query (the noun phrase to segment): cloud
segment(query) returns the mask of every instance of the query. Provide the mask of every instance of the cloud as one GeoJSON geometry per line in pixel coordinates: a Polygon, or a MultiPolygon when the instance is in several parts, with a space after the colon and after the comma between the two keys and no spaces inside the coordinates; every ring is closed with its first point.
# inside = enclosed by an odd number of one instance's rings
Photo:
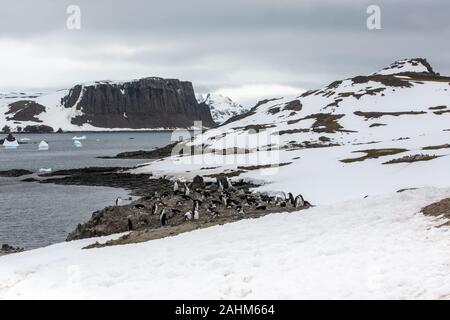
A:
{"type": "Polygon", "coordinates": [[[443,0],[420,1],[416,0],[378,0],[382,16],[382,30],[370,31],[366,28],[367,7],[373,1],[335,0],[235,0],[221,1],[199,0],[131,0],[127,1],[99,0],[76,0],[82,12],[81,31],[66,30],[66,8],[73,0],[3,0],[0,12],[0,49],[2,53],[0,61],[0,91],[4,91],[33,87],[66,87],[79,82],[103,79],[123,80],[149,76],[169,77],[192,81],[198,92],[212,92],[235,89],[232,93],[249,102],[263,97],[249,97],[250,92],[258,96],[268,91],[251,89],[255,86],[280,89],[278,94],[284,94],[282,88],[315,89],[338,79],[374,72],[400,58],[413,57],[427,57],[438,72],[450,75],[450,63],[448,59],[450,30],[447,15],[450,10],[450,2],[443,0]]]}
{"type": "Polygon", "coordinates": [[[245,85],[237,87],[222,88],[214,92],[228,97],[229,97],[233,100],[238,101],[242,104],[246,106],[254,106],[258,101],[267,98],[280,97],[288,97],[290,96],[295,97],[300,95],[307,90],[303,89],[285,85],[269,84],[256,84],[252,85],[245,85]]]}

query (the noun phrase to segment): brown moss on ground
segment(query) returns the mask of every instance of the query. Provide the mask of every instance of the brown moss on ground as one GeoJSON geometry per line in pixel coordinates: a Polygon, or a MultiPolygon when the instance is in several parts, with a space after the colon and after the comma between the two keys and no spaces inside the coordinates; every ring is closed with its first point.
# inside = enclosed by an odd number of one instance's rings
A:
{"type": "Polygon", "coordinates": [[[393,116],[412,115],[418,115],[425,114],[428,112],[422,111],[417,111],[397,112],[369,112],[357,111],[353,113],[358,116],[364,117],[367,119],[365,120],[380,118],[384,116],[393,116]]]}
{"type": "Polygon", "coordinates": [[[366,155],[359,157],[355,158],[351,158],[340,160],[341,162],[346,163],[360,162],[369,159],[376,159],[380,157],[386,156],[393,155],[409,151],[410,150],[399,148],[389,148],[385,149],[369,149],[365,150],[353,151],[353,153],[366,153],[366,155]]]}
{"type": "Polygon", "coordinates": [[[382,164],[388,164],[407,163],[411,163],[432,160],[443,156],[435,155],[422,154],[418,154],[416,155],[410,155],[395,159],[388,161],[382,164]]]}
{"type": "MultiPolygon", "coordinates": [[[[440,201],[431,204],[423,208],[421,211],[424,215],[434,217],[441,217],[445,219],[450,219],[450,198],[447,198],[440,201]]],[[[449,225],[450,225],[450,221],[447,221],[440,226],[449,225]]]]}
{"type": "Polygon", "coordinates": [[[386,126],[386,124],[378,123],[374,123],[369,126],[370,128],[377,127],[386,126]]]}
{"type": "Polygon", "coordinates": [[[293,162],[287,162],[285,163],[278,163],[262,165],[252,166],[238,166],[237,169],[240,170],[244,170],[249,171],[262,169],[275,168],[289,165],[293,162]]]}
{"type": "Polygon", "coordinates": [[[434,150],[450,148],[450,144],[442,144],[444,145],[428,146],[421,149],[423,150],[434,150]]]}

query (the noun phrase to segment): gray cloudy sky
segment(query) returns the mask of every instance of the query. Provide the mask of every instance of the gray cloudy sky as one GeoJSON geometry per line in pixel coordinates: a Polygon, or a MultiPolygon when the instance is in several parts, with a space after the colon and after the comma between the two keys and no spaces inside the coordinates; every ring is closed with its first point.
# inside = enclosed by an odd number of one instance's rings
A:
{"type": "Polygon", "coordinates": [[[150,76],[172,77],[192,81],[197,92],[222,92],[245,104],[251,104],[260,97],[294,94],[301,90],[319,87],[337,79],[375,71],[400,58],[415,57],[427,57],[434,68],[444,74],[450,74],[450,61],[448,57],[450,33],[450,0],[360,0],[222,0],[89,0],[0,0],[0,91],[16,90],[20,88],[66,87],[78,82],[106,79],[122,80],[150,76]],[[367,8],[372,3],[381,7],[382,30],[369,31],[366,26],[367,8]],[[81,30],[67,30],[66,25],[66,9],[71,3],[81,7],[81,30]]]}

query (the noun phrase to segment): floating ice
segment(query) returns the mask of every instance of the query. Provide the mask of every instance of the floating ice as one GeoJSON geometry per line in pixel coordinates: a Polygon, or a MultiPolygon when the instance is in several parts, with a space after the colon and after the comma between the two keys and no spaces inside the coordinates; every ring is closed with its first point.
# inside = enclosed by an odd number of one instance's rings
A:
{"type": "Polygon", "coordinates": [[[49,149],[49,146],[47,142],[43,141],[42,140],[39,144],[38,149],[41,151],[45,151],[49,149]]]}
{"type": "Polygon", "coordinates": [[[71,139],[74,140],[76,141],[77,140],[86,140],[86,136],[82,136],[78,137],[79,136],[75,136],[71,139]]]}
{"type": "Polygon", "coordinates": [[[8,141],[6,138],[3,143],[3,146],[7,149],[15,149],[19,146],[19,142],[18,144],[17,140],[12,141],[8,141]]]}
{"type": "Polygon", "coordinates": [[[51,173],[52,171],[52,169],[50,168],[40,168],[39,171],[41,173],[51,173]]]}
{"type": "Polygon", "coordinates": [[[74,140],[74,146],[78,148],[83,146],[81,142],[77,140],[74,140]]]}

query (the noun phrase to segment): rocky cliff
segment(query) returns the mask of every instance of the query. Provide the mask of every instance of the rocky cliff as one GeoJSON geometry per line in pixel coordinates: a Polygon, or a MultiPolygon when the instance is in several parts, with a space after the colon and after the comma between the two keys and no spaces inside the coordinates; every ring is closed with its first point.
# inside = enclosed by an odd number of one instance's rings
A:
{"type": "Polygon", "coordinates": [[[215,127],[209,108],[206,104],[197,102],[192,83],[175,79],[165,79],[153,77],[124,82],[103,81],[76,85],[70,89],[42,94],[42,93],[22,99],[20,95],[13,95],[0,97],[0,120],[0,124],[8,126],[13,130],[40,125],[46,125],[56,131],[60,128],[65,131],[132,129],[159,129],[190,128],[194,125],[194,121],[201,121],[204,127],[215,127]]]}

